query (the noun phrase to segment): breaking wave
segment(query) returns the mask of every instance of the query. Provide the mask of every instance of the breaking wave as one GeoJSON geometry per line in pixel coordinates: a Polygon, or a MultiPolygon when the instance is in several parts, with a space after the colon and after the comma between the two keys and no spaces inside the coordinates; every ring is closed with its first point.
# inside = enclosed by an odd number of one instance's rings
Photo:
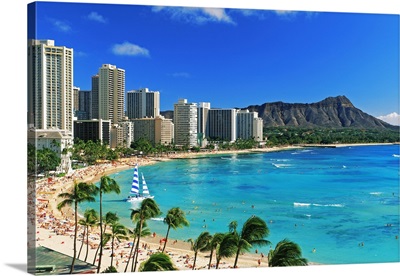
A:
{"type": "Polygon", "coordinates": [[[308,207],[312,206],[321,207],[337,207],[341,208],[344,207],[344,204],[324,204],[308,203],[303,203],[295,202],[293,203],[294,207],[308,207]]]}
{"type": "Polygon", "coordinates": [[[273,163],[271,164],[277,168],[286,168],[292,166],[289,164],[279,164],[273,163]]]}

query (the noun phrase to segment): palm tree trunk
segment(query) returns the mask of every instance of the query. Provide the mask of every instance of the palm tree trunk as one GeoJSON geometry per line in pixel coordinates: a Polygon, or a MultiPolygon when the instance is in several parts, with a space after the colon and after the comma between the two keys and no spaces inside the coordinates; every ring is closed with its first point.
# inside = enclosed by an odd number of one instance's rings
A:
{"type": "Polygon", "coordinates": [[[78,213],[77,215],[78,208],[78,204],[76,200],[75,202],[75,227],[74,240],[73,253],[73,257],[71,267],[70,274],[72,274],[74,269],[74,267],[76,256],[76,246],[78,227],[77,223],[78,221],[78,213]]]}
{"type": "Polygon", "coordinates": [[[103,251],[103,237],[102,220],[102,192],[100,187],[100,207],[99,211],[100,221],[100,253],[97,271],[97,273],[100,273],[101,263],[103,251]]]}
{"type": "Polygon", "coordinates": [[[87,246],[86,247],[86,253],[84,261],[86,262],[88,256],[89,248],[89,226],[87,226],[86,239],[87,246]]]}
{"type": "Polygon", "coordinates": [[[213,246],[211,249],[210,258],[209,262],[208,269],[210,269],[212,260],[213,252],[213,248],[214,250],[213,246]]]}
{"type": "Polygon", "coordinates": [[[238,267],[237,266],[238,259],[240,252],[241,247],[239,246],[237,250],[237,251],[233,267],[234,268],[238,267]]]}
{"type": "Polygon", "coordinates": [[[111,250],[112,248],[111,253],[111,266],[113,266],[113,262],[114,250],[114,236],[112,237],[111,250]]]}
{"type": "Polygon", "coordinates": [[[81,244],[79,252],[77,258],[78,260],[80,257],[80,256],[84,243],[86,232],[86,228],[84,228],[84,230],[81,244]]]}
{"type": "Polygon", "coordinates": [[[136,240],[135,243],[133,246],[135,246],[135,251],[134,249],[132,259],[131,272],[135,271],[134,270],[134,263],[135,263],[134,261],[136,256],[138,252],[137,250],[136,252],[136,240]]]}
{"type": "Polygon", "coordinates": [[[140,240],[141,236],[143,221],[143,219],[141,219],[140,225],[139,229],[138,238],[135,250],[136,254],[136,256],[134,258],[134,267],[133,272],[135,272],[137,263],[138,255],[139,255],[138,253],[140,240]]]}
{"type": "MultiPolygon", "coordinates": [[[[101,240],[98,246],[94,257],[93,264],[94,265],[95,265],[96,257],[97,257],[101,246],[102,246],[103,242],[101,240]]],[[[104,228],[104,233],[106,230],[106,226],[107,226],[105,223],[104,228]]]]}
{"type": "Polygon", "coordinates": [[[164,253],[168,239],[170,228],[169,224],[168,226],[167,232],[166,236],[163,249],[162,252],[163,253],[164,253]]]}
{"type": "Polygon", "coordinates": [[[196,269],[195,268],[197,256],[197,251],[196,251],[194,256],[194,260],[192,270],[196,269]]]}
{"type": "Polygon", "coordinates": [[[96,250],[94,258],[92,265],[95,265],[96,258],[99,252],[100,246],[101,246],[101,242],[100,242],[96,250]]]}
{"type": "Polygon", "coordinates": [[[136,244],[132,245],[135,246],[135,251],[133,251],[132,262],[131,268],[131,272],[133,272],[133,268],[135,267],[135,263],[136,251],[136,244]]]}
{"type": "Polygon", "coordinates": [[[133,250],[135,246],[135,243],[136,237],[135,237],[132,243],[132,247],[128,258],[127,264],[125,268],[124,272],[126,272],[129,265],[130,260],[132,257],[133,250]]]}
{"type": "Polygon", "coordinates": [[[217,270],[219,266],[219,264],[221,259],[219,258],[217,258],[216,267],[217,270]]]}

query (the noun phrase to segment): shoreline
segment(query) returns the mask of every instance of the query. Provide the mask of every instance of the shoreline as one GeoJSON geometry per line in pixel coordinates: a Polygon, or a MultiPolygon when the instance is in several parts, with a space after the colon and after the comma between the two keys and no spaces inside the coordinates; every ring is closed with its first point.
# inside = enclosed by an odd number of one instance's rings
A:
{"type": "MultiPolygon", "coordinates": [[[[115,162],[106,163],[87,167],[75,170],[72,175],[52,179],[49,183],[48,179],[41,179],[35,183],[36,195],[36,200],[35,225],[35,246],[42,245],[63,253],[67,255],[72,256],[73,239],[69,237],[73,231],[73,227],[74,221],[73,217],[74,211],[69,207],[63,209],[61,213],[56,207],[60,200],[57,195],[70,189],[75,181],[82,182],[98,182],[103,174],[108,175],[132,168],[136,162],[141,166],[147,166],[166,161],[178,159],[203,158],[222,155],[233,154],[241,154],[262,153],[297,149],[314,146],[293,145],[295,146],[286,146],[260,149],[219,151],[203,152],[193,152],[170,154],[166,157],[165,156],[149,158],[148,157],[138,158],[123,158],[115,162]]],[[[193,262],[193,257],[194,253],[190,249],[190,243],[180,240],[169,241],[166,248],[175,265],[180,270],[188,270],[193,262]]],[[[142,253],[139,257],[139,261],[144,261],[148,255],[156,252],[161,244],[159,240],[165,237],[165,233],[156,233],[156,237],[151,237],[143,238],[142,249],[142,253]]],[[[250,253],[246,253],[240,256],[238,266],[243,268],[260,267],[268,267],[266,257],[262,257],[258,254],[250,253]],[[257,264],[260,259],[260,265],[257,264]]],[[[127,242],[120,242],[116,251],[117,256],[114,260],[114,267],[117,259],[121,265],[117,268],[118,272],[123,272],[125,267],[124,262],[127,257],[127,242]]],[[[201,269],[208,269],[208,258],[209,252],[205,253],[199,253],[196,263],[196,268],[201,269]]],[[[88,259],[89,264],[93,261],[96,245],[98,242],[98,233],[92,233],[91,243],[93,248],[88,250],[88,259]]],[[[233,263],[233,258],[221,260],[220,269],[229,268],[233,263]]],[[[109,262],[111,251],[110,254],[104,253],[101,271],[107,268],[110,264],[109,262]]],[[[389,143],[375,144],[340,144],[340,147],[368,145],[393,145],[393,143],[389,143]]],[[[86,255],[86,244],[82,250],[82,255],[86,255]]],[[[309,262],[309,265],[318,265],[317,263],[309,262]]],[[[80,240],[77,244],[78,251],[80,246],[80,240]]],[[[81,226],[78,233],[82,233],[81,226]]],[[[213,257],[213,262],[215,265],[215,257],[213,257]]],[[[339,146],[336,144],[331,146],[339,146]]]]}

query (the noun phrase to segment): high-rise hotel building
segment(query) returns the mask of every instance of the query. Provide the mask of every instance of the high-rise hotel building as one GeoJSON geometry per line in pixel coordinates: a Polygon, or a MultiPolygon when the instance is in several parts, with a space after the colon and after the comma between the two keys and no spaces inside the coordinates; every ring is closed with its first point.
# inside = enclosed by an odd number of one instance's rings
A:
{"type": "Polygon", "coordinates": [[[69,131],[73,134],[73,49],[62,46],[55,46],[54,40],[39,40],[29,39],[28,44],[28,126],[37,129],[56,129],[69,131]]]}
{"type": "Polygon", "coordinates": [[[236,113],[237,113],[236,109],[210,109],[208,112],[207,128],[206,135],[208,141],[219,140],[233,142],[236,140],[236,113]]]}
{"type": "Polygon", "coordinates": [[[206,137],[207,127],[208,117],[208,113],[210,109],[210,103],[208,102],[200,102],[197,110],[198,110],[197,118],[198,126],[197,130],[198,134],[198,142],[201,147],[205,146],[206,144],[206,137]]]}
{"type": "Polygon", "coordinates": [[[91,90],[92,94],[91,107],[91,115],[90,119],[99,119],[99,75],[97,74],[93,76],[92,75],[92,80],[91,82],[92,86],[91,90]]]}
{"type": "Polygon", "coordinates": [[[150,118],[155,118],[160,115],[160,95],[159,91],[151,91],[147,88],[142,88],[142,89],[127,91],[127,101],[126,103],[127,115],[129,119],[150,118]]]}
{"type": "MultiPolygon", "coordinates": [[[[125,83],[125,70],[118,68],[114,65],[108,64],[104,64],[99,68],[98,79],[98,119],[111,120],[111,124],[116,124],[123,119],[124,115],[124,105],[125,83]]],[[[96,93],[93,93],[94,98],[96,93]]],[[[95,101],[92,102],[95,104],[95,101]]],[[[92,88],[93,90],[93,83],[92,88]]]]}
{"type": "Polygon", "coordinates": [[[188,103],[186,99],[179,99],[178,103],[174,104],[174,116],[173,120],[174,126],[174,136],[176,145],[187,146],[197,146],[197,103],[188,103]]]}
{"type": "Polygon", "coordinates": [[[256,112],[250,112],[246,109],[247,110],[239,110],[237,113],[237,138],[244,139],[254,139],[254,140],[259,142],[263,140],[263,119],[258,117],[258,113],[256,112]]]}

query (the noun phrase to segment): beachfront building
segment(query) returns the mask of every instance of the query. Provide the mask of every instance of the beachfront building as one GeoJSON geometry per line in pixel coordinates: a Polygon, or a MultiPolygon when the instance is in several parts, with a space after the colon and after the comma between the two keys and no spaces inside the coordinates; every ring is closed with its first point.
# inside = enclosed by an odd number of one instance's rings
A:
{"type": "Polygon", "coordinates": [[[88,119],[99,119],[99,75],[97,74],[91,77],[91,90],[92,94],[91,101],[91,117],[88,119]]]}
{"type": "Polygon", "coordinates": [[[142,89],[127,91],[127,101],[126,103],[127,115],[129,119],[150,118],[154,118],[160,115],[160,93],[157,91],[151,91],[147,88],[140,88],[142,89]]]}
{"type": "Polygon", "coordinates": [[[206,136],[208,141],[221,141],[234,142],[236,139],[236,113],[237,113],[236,109],[210,109],[208,112],[207,128],[206,132],[206,136]]]}
{"type": "Polygon", "coordinates": [[[74,112],[78,110],[79,110],[79,96],[80,88],[74,86],[73,89],[73,110],[74,112]]]}
{"type": "Polygon", "coordinates": [[[74,121],[74,138],[78,138],[86,142],[90,140],[95,142],[99,141],[103,144],[110,145],[111,120],[94,119],[90,120],[78,120],[74,121]]]}
{"type": "Polygon", "coordinates": [[[114,65],[108,64],[104,64],[99,68],[98,79],[98,115],[99,119],[106,120],[110,120],[112,124],[116,124],[123,119],[124,115],[124,105],[125,83],[125,70],[118,68],[114,65]]]}
{"type": "Polygon", "coordinates": [[[70,158],[71,154],[70,153],[62,154],[64,149],[68,149],[72,147],[73,143],[73,139],[71,131],[66,130],[62,130],[54,129],[44,130],[32,128],[28,130],[28,143],[35,146],[35,149],[39,150],[46,148],[50,149],[57,153],[61,159],[61,165],[57,168],[57,172],[69,173],[72,172],[71,162],[70,158]]]}
{"type": "Polygon", "coordinates": [[[179,146],[188,146],[190,147],[197,146],[197,103],[188,103],[186,99],[179,99],[178,103],[174,104],[174,116],[173,120],[174,126],[174,130],[175,144],[179,146]]]}
{"type": "Polygon", "coordinates": [[[113,148],[119,147],[123,145],[123,128],[118,124],[114,124],[111,126],[110,133],[110,147],[113,148]]]}
{"type": "Polygon", "coordinates": [[[172,120],[173,119],[167,119],[164,117],[160,115],[155,118],[155,144],[168,145],[172,144],[174,141],[174,124],[172,120]]]}
{"type": "Polygon", "coordinates": [[[90,120],[91,118],[91,106],[92,94],[90,90],[80,90],[79,93],[79,108],[78,112],[75,113],[78,120],[90,120]]]}
{"type": "Polygon", "coordinates": [[[146,139],[154,146],[158,144],[168,145],[172,143],[174,139],[173,133],[174,125],[171,119],[166,119],[161,115],[154,118],[149,118],[133,119],[132,121],[134,125],[134,141],[138,141],[140,139],[146,139]]]}
{"type": "Polygon", "coordinates": [[[197,111],[197,121],[198,125],[197,129],[198,137],[198,144],[202,147],[207,146],[206,133],[208,117],[208,111],[209,111],[211,107],[209,102],[200,102],[197,111]]]}
{"type": "Polygon", "coordinates": [[[243,140],[253,139],[259,142],[263,140],[263,122],[262,118],[259,118],[257,112],[250,112],[246,109],[247,110],[237,110],[237,139],[245,139],[243,140]]]}
{"type": "Polygon", "coordinates": [[[29,39],[28,44],[28,128],[34,127],[36,129],[48,130],[55,129],[73,132],[73,49],[62,46],[56,46],[54,40],[41,40],[29,39]]]}
{"type": "Polygon", "coordinates": [[[129,121],[123,121],[118,124],[114,124],[111,129],[111,134],[110,141],[111,148],[121,147],[125,147],[129,148],[131,144],[134,140],[133,141],[134,135],[134,126],[133,122],[129,121]]]}

